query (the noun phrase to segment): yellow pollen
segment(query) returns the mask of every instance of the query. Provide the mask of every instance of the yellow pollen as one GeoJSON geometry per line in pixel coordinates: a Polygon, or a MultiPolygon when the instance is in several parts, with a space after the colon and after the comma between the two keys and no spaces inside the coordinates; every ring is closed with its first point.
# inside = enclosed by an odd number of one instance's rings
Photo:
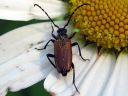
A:
{"type": "Polygon", "coordinates": [[[119,25],[114,25],[115,30],[118,30],[119,29],[119,25]]]}
{"type": "Polygon", "coordinates": [[[78,0],[70,0],[70,12],[72,13],[74,8],[75,9],[78,6],[82,4],[88,3],[89,5],[84,6],[79,9],[78,10],[73,16],[72,21],[74,22],[75,26],[76,27],[80,29],[82,34],[86,35],[85,38],[90,41],[93,42],[94,42],[99,46],[103,47],[104,48],[114,48],[119,51],[121,48],[125,48],[128,47],[128,0],[78,0]]]}
{"type": "Polygon", "coordinates": [[[125,31],[125,35],[128,36],[128,31],[125,31]]]}
{"type": "Polygon", "coordinates": [[[117,24],[120,22],[118,18],[116,18],[115,21],[116,25],[117,24]]]}

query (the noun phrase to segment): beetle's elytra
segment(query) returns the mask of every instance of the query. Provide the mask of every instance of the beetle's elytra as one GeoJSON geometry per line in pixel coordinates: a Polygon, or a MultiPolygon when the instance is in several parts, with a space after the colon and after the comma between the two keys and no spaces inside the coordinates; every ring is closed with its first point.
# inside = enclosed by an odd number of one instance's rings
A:
{"type": "Polygon", "coordinates": [[[76,10],[85,5],[89,5],[87,4],[83,4],[77,7],[74,11],[70,16],[67,22],[64,26],[65,27],[61,28],[57,25],[54,22],[43,8],[37,4],[34,4],[34,6],[38,6],[48,17],[51,22],[52,22],[54,26],[58,28],[57,32],[57,36],[53,34],[54,30],[53,25],[52,28],[52,32],[51,34],[54,39],[49,40],[44,47],[45,48],[39,49],[37,50],[41,50],[46,49],[47,45],[51,42],[55,43],[54,44],[54,54],[47,54],[47,57],[50,62],[53,66],[53,67],[57,69],[58,73],[60,73],[63,75],[61,76],[66,76],[67,74],[71,69],[72,67],[73,69],[73,83],[77,92],[79,93],[79,91],[76,86],[75,83],[75,70],[74,65],[72,61],[72,46],[78,46],[79,53],[80,57],[84,60],[88,60],[89,59],[84,59],[81,54],[81,51],[78,43],[77,42],[71,43],[71,38],[74,37],[75,33],[74,33],[69,37],[68,38],[66,26],[68,26],[69,22],[70,22],[71,18],[75,12],[76,10]],[[50,57],[55,59],[55,65],[50,58],[50,57]]]}

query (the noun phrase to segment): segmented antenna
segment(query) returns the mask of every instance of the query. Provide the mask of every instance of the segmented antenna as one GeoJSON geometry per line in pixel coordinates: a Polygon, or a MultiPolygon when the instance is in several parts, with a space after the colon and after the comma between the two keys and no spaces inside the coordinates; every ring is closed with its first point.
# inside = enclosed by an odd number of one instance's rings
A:
{"type": "Polygon", "coordinates": [[[86,5],[90,5],[87,3],[85,4],[83,4],[77,7],[70,16],[67,22],[64,27],[65,29],[66,25],[67,27],[74,13],[81,7],[86,5]]]}
{"type": "Polygon", "coordinates": [[[37,4],[34,4],[34,8],[36,6],[40,8],[48,17],[50,20],[54,25],[56,27],[59,29],[59,26],[57,26],[47,13],[42,7],[37,4]]]}

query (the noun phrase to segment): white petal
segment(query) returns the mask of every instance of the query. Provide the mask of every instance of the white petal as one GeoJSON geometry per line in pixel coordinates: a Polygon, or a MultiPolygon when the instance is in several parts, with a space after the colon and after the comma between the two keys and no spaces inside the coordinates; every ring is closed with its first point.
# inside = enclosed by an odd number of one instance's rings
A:
{"type": "Polygon", "coordinates": [[[7,61],[24,52],[29,49],[32,45],[40,41],[43,41],[48,39],[49,37],[50,39],[50,31],[52,30],[50,26],[50,24],[46,23],[42,24],[36,24],[28,26],[23,27],[18,29],[12,30],[14,31],[9,32],[6,34],[2,36],[0,36],[0,64],[4,63],[2,62],[7,62],[7,61]],[[45,29],[47,30],[44,30],[45,29]]]}
{"type": "MultiPolygon", "coordinates": [[[[74,92],[75,94],[76,88],[75,90],[73,83],[72,85],[73,73],[72,75],[73,71],[71,70],[66,77],[60,76],[56,70],[55,68],[53,72],[52,71],[50,75],[48,75],[44,83],[44,87],[49,91],[54,93],[58,95],[56,96],[71,96],[74,92]]],[[[76,82],[76,85],[79,85],[83,76],[80,77],[81,74],[82,76],[82,74],[87,72],[87,71],[94,63],[96,59],[97,55],[97,51],[95,47],[96,46],[89,45],[91,46],[88,46],[82,49],[83,57],[86,58],[90,59],[90,63],[89,61],[85,61],[81,60],[81,58],[77,55],[73,55],[73,61],[75,66],[76,80],[75,78],[76,82]]]]}
{"type": "Polygon", "coordinates": [[[113,71],[114,72],[111,72],[112,75],[109,81],[107,86],[106,87],[104,92],[102,96],[128,96],[128,89],[127,91],[128,87],[128,53],[123,51],[123,52],[120,53],[117,59],[117,61],[115,65],[115,67],[113,71]]]}
{"type": "Polygon", "coordinates": [[[13,82],[11,86],[9,86],[10,90],[13,91],[17,91],[28,87],[34,84],[35,84],[46,77],[48,73],[52,70],[52,68],[48,66],[48,67],[45,68],[39,71],[39,70],[35,72],[32,72],[24,76],[26,77],[21,79],[19,78],[21,80],[17,80],[17,82],[13,82]]]}
{"type": "MultiPolygon", "coordinates": [[[[52,51],[51,48],[47,48],[47,50],[44,50],[44,51],[40,53],[41,57],[37,56],[35,56],[35,53],[30,52],[30,54],[29,54],[30,56],[23,56],[24,59],[23,59],[21,59],[26,61],[26,62],[24,62],[18,61],[22,64],[18,65],[17,64],[17,68],[25,72],[22,72],[18,73],[16,78],[11,86],[9,86],[9,88],[11,91],[15,91],[25,88],[34,84],[46,77],[50,72],[51,71],[53,70],[53,66],[50,63],[46,57],[46,53],[47,54],[52,51]],[[29,61],[27,62],[28,58],[29,59],[32,59],[32,61],[29,61]],[[29,57],[32,56],[34,58],[29,57]],[[25,59],[26,58],[27,58],[27,60],[26,60],[25,59]],[[23,65],[24,64],[26,65],[23,65]]],[[[37,52],[36,49],[35,51],[37,52]]]]}
{"type": "MultiPolygon", "coordinates": [[[[0,86],[0,96],[5,96],[7,94],[8,90],[7,86],[0,86]]],[[[9,86],[9,83],[8,84],[9,86]]]]}
{"type": "MultiPolygon", "coordinates": [[[[50,17],[54,18],[60,16],[62,16],[66,14],[66,12],[65,5],[66,7],[65,3],[59,0],[54,0],[56,1],[52,0],[47,0],[44,2],[38,2],[40,3],[36,2],[36,3],[40,5],[48,14],[50,17]]],[[[46,13],[45,15],[43,11],[42,13],[42,10],[37,7],[34,7],[30,10],[32,10],[31,13],[35,19],[48,19],[48,17],[46,15],[46,13]]]]}
{"type": "MultiPolygon", "coordinates": [[[[107,82],[110,77],[111,73],[113,69],[113,67],[116,61],[116,57],[114,53],[112,52],[110,52],[106,51],[108,52],[103,52],[97,59],[95,62],[95,63],[92,67],[84,77],[82,81],[81,79],[81,85],[78,85],[81,87],[79,88],[81,96],[99,96],[106,85],[107,82]]],[[[77,94],[75,95],[77,96],[77,94]]]]}
{"type": "MultiPolygon", "coordinates": [[[[41,23],[39,24],[35,24],[23,27],[12,31],[0,37],[0,78],[0,94],[4,94],[6,93],[8,88],[12,91],[16,91],[27,87],[30,86],[46,77],[49,72],[52,71],[52,67],[53,68],[48,61],[46,57],[46,54],[52,50],[48,48],[47,51],[43,51],[43,53],[40,52],[42,51],[38,51],[33,48],[38,47],[42,47],[42,45],[46,44],[45,42],[51,38],[51,24],[49,23],[41,23]],[[43,44],[42,42],[41,46],[37,44],[38,41],[43,41],[43,44]]],[[[63,25],[63,22],[58,22],[62,24],[59,25],[63,25]]]]}
{"type": "MultiPolygon", "coordinates": [[[[10,81],[12,83],[10,84],[12,85],[8,86],[11,91],[16,91],[27,87],[32,85],[45,78],[51,69],[51,68],[48,63],[44,61],[44,62],[39,59],[43,59],[41,58],[40,57],[40,52],[37,52],[35,49],[35,52],[31,50],[30,51],[29,53],[24,53],[21,55],[10,61],[6,63],[5,62],[6,67],[4,67],[4,70],[5,70],[7,71],[2,72],[4,71],[2,71],[0,75],[1,75],[0,78],[1,78],[0,81],[0,85],[6,84],[6,83],[10,81]],[[11,65],[10,69],[7,70],[7,66],[7,65],[11,65]]],[[[45,56],[45,54],[43,58],[47,57],[45,56]]],[[[2,66],[0,68],[3,69],[2,66]]]]}
{"type": "Polygon", "coordinates": [[[10,1],[6,0],[0,0],[0,13],[3,13],[1,14],[0,15],[0,19],[15,20],[22,20],[24,21],[33,19],[37,18],[35,19],[47,19],[47,17],[38,7],[34,7],[34,4],[38,3],[36,4],[38,4],[44,8],[52,18],[63,15],[66,12],[64,6],[65,8],[65,6],[64,2],[57,0],[8,0],[10,1]]]}

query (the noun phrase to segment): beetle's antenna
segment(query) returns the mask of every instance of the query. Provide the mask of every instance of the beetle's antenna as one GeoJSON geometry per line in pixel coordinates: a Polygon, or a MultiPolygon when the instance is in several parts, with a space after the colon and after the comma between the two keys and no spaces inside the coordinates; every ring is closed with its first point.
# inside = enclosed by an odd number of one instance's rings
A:
{"type": "Polygon", "coordinates": [[[52,23],[53,23],[55,27],[59,28],[59,26],[57,26],[47,13],[42,7],[37,4],[34,4],[34,8],[36,6],[40,8],[48,17],[52,23]]]}
{"type": "Polygon", "coordinates": [[[64,27],[65,29],[66,25],[67,27],[74,13],[81,7],[86,5],[90,5],[87,3],[85,4],[83,4],[77,7],[70,16],[67,22],[64,27]]]}

